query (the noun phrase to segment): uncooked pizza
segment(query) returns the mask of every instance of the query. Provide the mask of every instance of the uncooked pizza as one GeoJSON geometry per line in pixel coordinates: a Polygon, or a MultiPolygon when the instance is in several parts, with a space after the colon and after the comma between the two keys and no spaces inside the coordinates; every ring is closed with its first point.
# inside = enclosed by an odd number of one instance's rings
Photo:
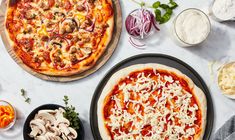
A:
{"type": "Polygon", "coordinates": [[[207,105],[205,96],[201,89],[194,84],[190,78],[173,68],[164,65],[156,64],[139,64],[137,65],[133,65],[118,71],[111,77],[105,86],[100,96],[98,103],[98,112],[97,110],[99,131],[102,139],[107,140],[202,140],[206,125],[206,117],[207,105]]]}
{"type": "Polygon", "coordinates": [[[6,20],[6,31],[10,43],[16,54],[22,61],[22,62],[35,71],[41,73],[48,75],[66,76],[80,73],[92,67],[102,55],[111,39],[114,23],[114,14],[111,0],[10,0],[7,11],[6,20]]]}

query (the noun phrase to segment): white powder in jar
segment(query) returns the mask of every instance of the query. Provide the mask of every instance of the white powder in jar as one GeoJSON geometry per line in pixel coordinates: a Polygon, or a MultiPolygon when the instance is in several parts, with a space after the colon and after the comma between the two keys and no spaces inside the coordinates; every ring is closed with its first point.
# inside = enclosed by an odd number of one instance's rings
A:
{"type": "Polygon", "coordinates": [[[235,0],[215,0],[213,5],[212,7],[212,11],[215,17],[216,17],[222,20],[229,20],[235,17],[235,0]]]}
{"type": "Polygon", "coordinates": [[[179,14],[175,21],[175,31],[179,39],[185,43],[193,45],[196,44],[200,43],[206,39],[210,31],[210,22],[207,16],[201,11],[197,9],[188,9],[179,14]]]}

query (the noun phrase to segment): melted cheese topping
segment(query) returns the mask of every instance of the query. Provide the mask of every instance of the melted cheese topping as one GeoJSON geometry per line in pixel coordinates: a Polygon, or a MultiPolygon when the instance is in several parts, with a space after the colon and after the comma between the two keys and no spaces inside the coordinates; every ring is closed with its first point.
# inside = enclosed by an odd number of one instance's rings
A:
{"type": "Polygon", "coordinates": [[[118,86],[117,90],[113,91],[108,103],[105,105],[104,109],[108,108],[110,109],[104,111],[110,113],[105,115],[105,123],[111,135],[112,139],[117,140],[154,140],[158,139],[165,140],[169,139],[171,140],[175,139],[179,140],[192,139],[195,134],[200,126],[196,121],[201,121],[197,117],[197,111],[199,111],[197,103],[193,101],[193,95],[185,90],[181,85],[179,81],[174,79],[171,75],[160,75],[162,74],[155,71],[147,75],[143,72],[139,72],[136,78],[129,76],[118,86]]]}

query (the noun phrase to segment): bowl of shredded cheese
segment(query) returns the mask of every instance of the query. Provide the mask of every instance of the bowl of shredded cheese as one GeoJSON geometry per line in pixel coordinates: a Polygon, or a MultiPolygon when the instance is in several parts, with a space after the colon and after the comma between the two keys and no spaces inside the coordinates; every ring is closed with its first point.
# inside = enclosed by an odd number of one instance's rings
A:
{"type": "Polygon", "coordinates": [[[6,101],[0,100],[0,131],[5,131],[11,128],[14,124],[16,120],[16,111],[15,109],[11,104],[6,101]]]}
{"type": "Polygon", "coordinates": [[[194,8],[184,9],[180,14],[179,12],[178,16],[174,19],[173,24],[172,32],[173,30],[174,40],[178,41],[176,43],[183,47],[195,46],[205,41],[207,38],[211,30],[211,24],[209,19],[207,15],[202,11],[198,9],[194,8]]]}
{"type": "Polygon", "coordinates": [[[227,64],[226,64],[220,68],[218,75],[218,84],[223,94],[228,97],[231,98],[235,99],[235,62],[231,62],[227,64]]]}

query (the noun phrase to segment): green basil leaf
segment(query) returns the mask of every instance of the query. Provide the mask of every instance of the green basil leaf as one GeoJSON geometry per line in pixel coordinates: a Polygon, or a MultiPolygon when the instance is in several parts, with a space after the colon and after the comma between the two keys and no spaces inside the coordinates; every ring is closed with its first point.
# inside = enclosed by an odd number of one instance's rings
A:
{"type": "Polygon", "coordinates": [[[174,8],[178,7],[178,4],[174,2],[170,5],[173,5],[169,7],[172,9],[176,9],[174,8]]]}
{"type": "Polygon", "coordinates": [[[172,0],[170,0],[170,6],[171,4],[170,8],[172,9],[176,9],[174,8],[178,7],[178,4],[172,0]]]}
{"type": "Polygon", "coordinates": [[[161,19],[161,11],[159,9],[155,9],[154,14],[155,12],[155,17],[156,21],[159,21],[160,23],[161,19]]]}
{"type": "Polygon", "coordinates": [[[166,12],[168,15],[172,15],[173,11],[172,13],[172,9],[168,8],[167,10],[166,8],[166,12]]]}
{"type": "Polygon", "coordinates": [[[158,2],[153,3],[152,7],[156,9],[157,8],[159,7],[161,3],[159,2],[161,1],[156,1],[158,2]]]}
{"type": "Polygon", "coordinates": [[[162,17],[162,21],[161,19],[160,24],[166,23],[166,22],[170,20],[171,16],[171,14],[169,14],[166,12],[162,17]]]}
{"type": "Polygon", "coordinates": [[[160,4],[159,8],[160,7],[164,9],[171,8],[166,4],[160,4]]]}

